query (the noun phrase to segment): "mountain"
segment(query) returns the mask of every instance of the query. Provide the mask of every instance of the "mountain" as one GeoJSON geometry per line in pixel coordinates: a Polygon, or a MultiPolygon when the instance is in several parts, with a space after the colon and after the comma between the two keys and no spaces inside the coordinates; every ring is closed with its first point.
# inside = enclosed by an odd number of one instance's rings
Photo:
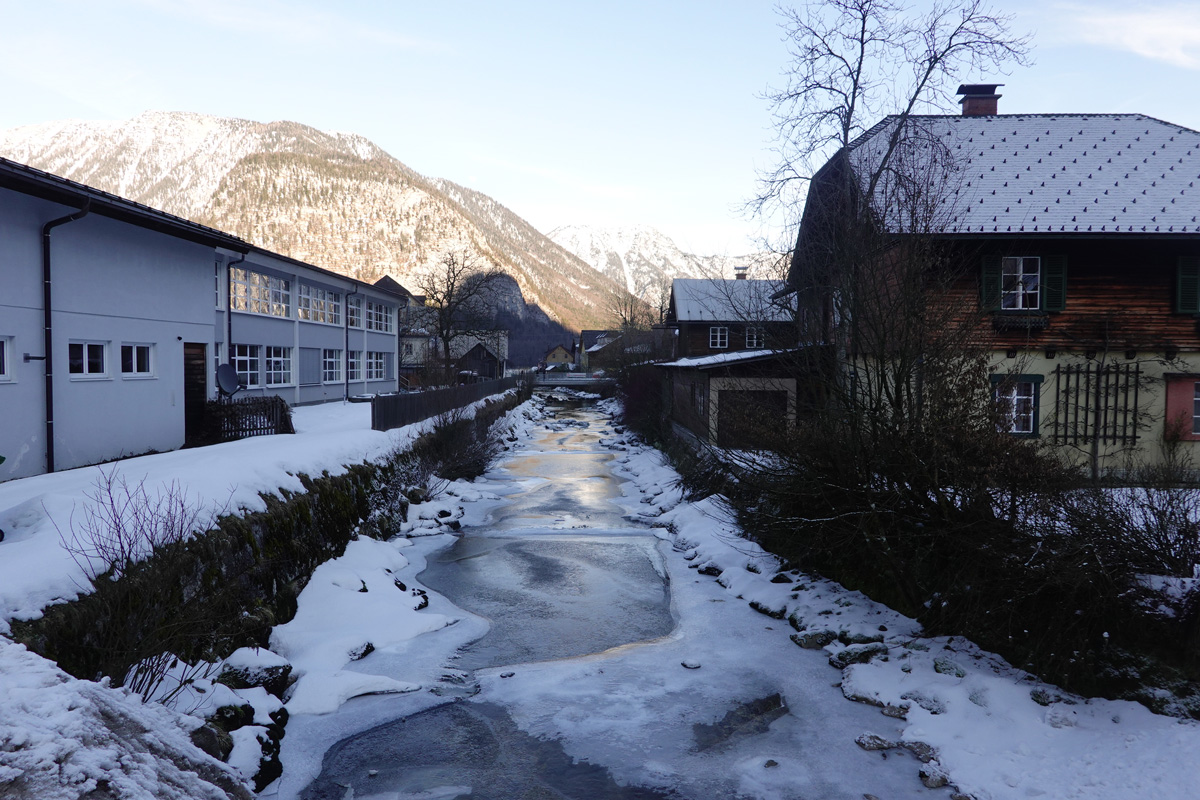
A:
{"type": "Polygon", "coordinates": [[[645,226],[606,228],[581,225],[568,225],[549,231],[547,237],[635,295],[653,302],[660,291],[659,287],[673,278],[733,278],[735,267],[756,266],[764,257],[755,255],[729,256],[701,256],[684,252],[670,238],[653,228],[645,226]]]}
{"type": "Polygon", "coordinates": [[[76,121],[54,122],[0,131],[0,155],[227,232],[270,250],[367,281],[387,275],[412,288],[418,276],[434,269],[446,249],[465,250],[493,261],[514,279],[524,297],[510,310],[522,319],[533,305],[569,329],[605,327],[605,299],[618,285],[543,235],[494,199],[452,183],[425,178],[359,135],[325,132],[294,122],[263,123],[189,113],[147,112],[129,120],[112,122],[76,121]]]}

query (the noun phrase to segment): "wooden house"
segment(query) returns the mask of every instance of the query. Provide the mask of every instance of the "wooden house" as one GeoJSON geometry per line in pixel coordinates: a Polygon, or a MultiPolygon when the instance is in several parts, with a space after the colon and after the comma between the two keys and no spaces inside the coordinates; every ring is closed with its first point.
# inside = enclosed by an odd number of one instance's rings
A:
{"type": "MultiPolygon", "coordinates": [[[[886,236],[892,249],[920,238],[934,245],[928,252],[952,265],[952,279],[938,287],[940,302],[973,319],[974,343],[990,355],[993,399],[1005,408],[1005,426],[1016,436],[1041,437],[1109,470],[1127,464],[1129,456],[1152,462],[1161,458],[1163,441],[1200,441],[1200,133],[1139,114],[997,114],[995,85],[963,85],[963,116],[888,117],[840,152],[813,178],[788,281],[800,299],[802,333],[808,342],[834,343],[851,370],[857,353],[846,311],[837,309],[837,284],[820,277],[843,244],[823,237],[833,221],[856,205],[886,236]],[[910,211],[920,203],[924,210],[918,224],[910,211]],[[910,205],[895,200],[902,190],[910,205]]],[[[884,256],[875,270],[855,277],[860,282],[884,284],[893,279],[884,256]]]]}

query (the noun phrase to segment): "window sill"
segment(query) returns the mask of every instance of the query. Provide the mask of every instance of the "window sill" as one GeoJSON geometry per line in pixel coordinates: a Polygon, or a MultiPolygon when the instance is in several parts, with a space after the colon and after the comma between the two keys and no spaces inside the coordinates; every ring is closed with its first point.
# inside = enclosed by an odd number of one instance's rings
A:
{"type": "Polygon", "coordinates": [[[85,375],[71,374],[68,379],[73,382],[86,382],[109,381],[113,380],[112,376],[106,375],[85,375]]]}
{"type": "Polygon", "coordinates": [[[158,379],[156,375],[148,374],[124,374],[120,377],[124,380],[141,381],[158,379]]]}

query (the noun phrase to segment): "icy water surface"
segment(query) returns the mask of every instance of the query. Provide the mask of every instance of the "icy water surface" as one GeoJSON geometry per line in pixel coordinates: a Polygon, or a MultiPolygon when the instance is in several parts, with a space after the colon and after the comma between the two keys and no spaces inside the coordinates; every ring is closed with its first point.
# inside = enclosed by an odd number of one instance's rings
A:
{"type": "MultiPolygon", "coordinates": [[[[460,607],[489,620],[489,632],[460,653],[438,694],[470,696],[477,690],[470,675],[477,669],[587,655],[666,635],[673,629],[669,590],[654,537],[626,519],[623,510],[611,501],[620,492],[610,470],[611,452],[599,444],[605,418],[589,410],[562,409],[526,450],[508,458],[496,475],[518,487],[485,527],[465,530],[454,546],[432,558],[419,580],[460,607]]],[[[342,740],[326,754],[320,776],[302,795],[311,800],[357,798],[445,800],[452,798],[609,798],[613,800],[668,797],[652,790],[618,785],[604,768],[571,760],[558,743],[541,740],[520,731],[501,705],[454,701],[342,740]]]]}

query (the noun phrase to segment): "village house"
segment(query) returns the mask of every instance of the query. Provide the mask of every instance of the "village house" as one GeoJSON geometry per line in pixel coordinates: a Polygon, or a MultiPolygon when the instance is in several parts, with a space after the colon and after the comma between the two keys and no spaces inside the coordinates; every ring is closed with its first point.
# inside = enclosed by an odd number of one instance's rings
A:
{"type": "Polygon", "coordinates": [[[216,367],[231,362],[246,394],[277,395],[292,404],[339,400],[350,394],[395,391],[398,318],[408,298],[253,246],[235,237],[93,188],[0,158],[0,354],[0,404],[6,419],[0,430],[0,481],[183,446],[202,423],[205,403],[217,397],[216,367]]]}
{"type": "MultiPolygon", "coordinates": [[[[856,206],[898,246],[907,239],[923,236],[936,247],[929,251],[957,265],[953,281],[939,288],[946,304],[974,317],[975,341],[990,355],[993,399],[1003,408],[1005,427],[1015,436],[1039,437],[1060,447],[1080,464],[1118,470],[1136,458],[1152,462],[1162,458],[1164,442],[1200,440],[1200,133],[1139,114],[998,114],[998,84],[962,85],[962,116],[888,117],[833,157],[813,178],[788,281],[800,299],[801,326],[807,343],[829,345],[842,353],[843,370],[862,369],[847,309],[837,294],[854,292],[823,276],[838,256],[838,244],[823,238],[832,221],[856,206]],[[868,175],[883,175],[870,194],[868,175]]],[[[872,280],[883,286],[895,280],[884,257],[872,280]]]]}

